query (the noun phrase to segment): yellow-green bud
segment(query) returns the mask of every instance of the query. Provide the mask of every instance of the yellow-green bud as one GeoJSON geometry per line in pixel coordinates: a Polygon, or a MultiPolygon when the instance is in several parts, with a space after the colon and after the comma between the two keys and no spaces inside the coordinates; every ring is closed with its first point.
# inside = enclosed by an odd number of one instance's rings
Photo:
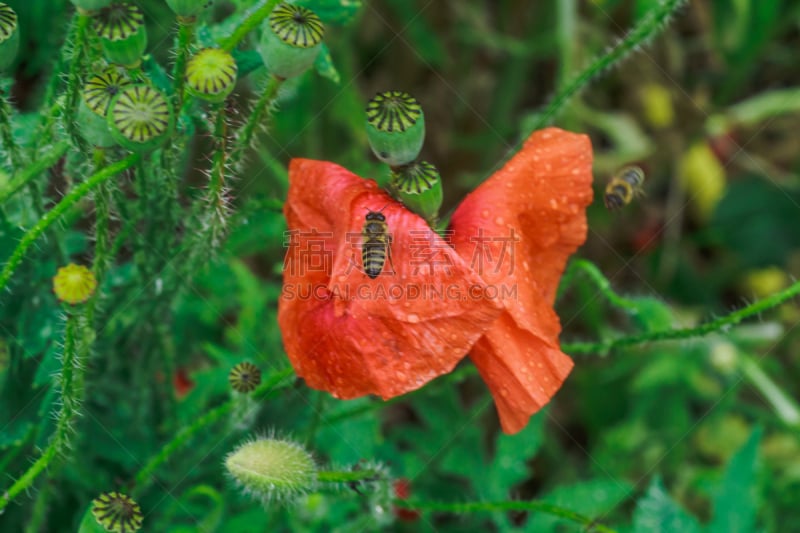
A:
{"type": "Polygon", "coordinates": [[[5,3],[0,3],[0,70],[5,70],[9,68],[16,58],[19,47],[18,17],[14,10],[5,3]]]}
{"type": "Polygon", "coordinates": [[[137,84],[124,87],[120,92],[111,102],[107,116],[108,125],[115,140],[122,146],[132,151],[141,153],[153,150],[162,145],[170,135],[173,125],[173,113],[167,97],[160,91],[148,85],[137,84]]]}
{"type": "Polygon", "coordinates": [[[147,46],[147,36],[143,13],[139,7],[133,4],[125,3],[114,3],[98,12],[95,16],[94,28],[100,40],[104,55],[110,62],[128,67],[137,67],[141,62],[141,58],[147,46]]]}
{"type": "Polygon", "coordinates": [[[258,50],[268,70],[277,77],[285,79],[297,76],[312,66],[320,50],[324,34],[324,27],[318,16],[307,8],[286,3],[282,3],[277,5],[268,18],[262,25],[262,35],[258,46],[258,50]]]}
{"type": "Polygon", "coordinates": [[[191,17],[196,15],[205,9],[213,5],[213,0],[166,0],[166,2],[171,9],[180,17],[191,17]]]}
{"type": "Polygon", "coordinates": [[[261,438],[244,443],[225,458],[225,466],[230,475],[244,491],[265,502],[272,500],[280,501],[294,498],[308,492],[316,482],[317,468],[310,454],[300,445],[290,441],[271,438],[261,438]]]}
{"type": "Polygon", "coordinates": [[[375,95],[368,103],[366,108],[367,122],[367,134],[370,145],[377,158],[393,167],[407,164],[415,160],[419,154],[425,138],[425,129],[424,114],[420,105],[415,98],[402,91],[386,91],[375,95]]]}
{"type": "Polygon", "coordinates": [[[235,60],[229,52],[215,48],[207,48],[200,51],[191,58],[186,67],[186,86],[189,93],[196,97],[212,102],[223,102],[235,87],[238,69],[235,60]]]}
{"type": "Polygon", "coordinates": [[[429,223],[435,221],[443,200],[443,193],[440,175],[435,166],[425,161],[420,161],[392,169],[390,186],[396,197],[409,209],[426,219],[429,223]]]}
{"type": "Polygon", "coordinates": [[[94,500],[85,514],[79,528],[78,533],[134,533],[141,529],[144,517],[139,505],[127,495],[115,491],[108,493],[103,493],[94,500]]]}

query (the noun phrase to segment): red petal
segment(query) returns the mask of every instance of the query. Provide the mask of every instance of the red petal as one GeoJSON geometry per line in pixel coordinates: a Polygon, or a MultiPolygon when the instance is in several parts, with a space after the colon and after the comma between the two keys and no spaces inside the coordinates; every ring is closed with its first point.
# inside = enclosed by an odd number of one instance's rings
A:
{"type": "Polygon", "coordinates": [[[285,213],[291,231],[278,317],[287,353],[296,371],[311,387],[326,390],[343,399],[374,393],[388,399],[417,388],[437,376],[450,371],[501,312],[498,305],[471,288],[484,289],[484,283],[452,249],[418,217],[380,191],[372,180],[364,180],[335,164],[295,159],[290,166],[290,187],[285,213]],[[392,238],[391,253],[378,277],[372,280],[363,272],[361,234],[368,211],[380,211],[385,217],[392,238]],[[307,266],[316,257],[313,269],[307,266]]]}
{"type": "Polygon", "coordinates": [[[505,309],[502,316],[472,350],[471,355],[494,397],[504,431],[511,433],[521,430],[530,416],[543,406],[558,389],[572,366],[571,361],[558,349],[559,321],[552,308],[557,287],[567,259],[585,240],[587,230],[585,208],[592,200],[591,145],[587,136],[551,128],[533,133],[519,153],[464,200],[452,217],[451,226],[455,233],[454,245],[459,254],[479,271],[484,280],[496,289],[505,309]]]}

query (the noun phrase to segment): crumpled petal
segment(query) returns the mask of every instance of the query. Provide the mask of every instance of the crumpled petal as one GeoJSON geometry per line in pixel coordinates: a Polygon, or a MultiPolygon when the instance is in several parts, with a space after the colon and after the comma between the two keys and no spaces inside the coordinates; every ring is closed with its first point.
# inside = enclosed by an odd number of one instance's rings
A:
{"type": "Polygon", "coordinates": [[[451,218],[454,248],[475,269],[502,300],[504,311],[486,334],[474,346],[470,355],[494,397],[503,430],[507,433],[515,433],[525,427],[530,416],[546,404],[560,387],[573,365],[571,359],[560,351],[558,340],[561,328],[559,320],[552,308],[559,280],[568,258],[585,240],[587,229],[585,209],[592,201],[592,154],[590,141],[587,136],[550,128],[533,133],[516,156],[464,199],[451,218]]]}
{"type": "Polygon", "coordinates": [[[289,241],[278,318],[287,355],[296,371],[313,388],[325,390],[340,398],[351,398],[374,393],[386,399],[414,390],[437,376],[451,371],[500,313],[500,304],[485,296],[485,283],[460,256],[419,218],[380,190],[373,180],[365,180],[332,163],[295,159],[290,164],[290,186],[285,209],[289,241]],[[364,273],[361,259],[363,226],[368,211],[380,211],[385,217],[393,241],[381,275],[372,280],[364,273]]]}

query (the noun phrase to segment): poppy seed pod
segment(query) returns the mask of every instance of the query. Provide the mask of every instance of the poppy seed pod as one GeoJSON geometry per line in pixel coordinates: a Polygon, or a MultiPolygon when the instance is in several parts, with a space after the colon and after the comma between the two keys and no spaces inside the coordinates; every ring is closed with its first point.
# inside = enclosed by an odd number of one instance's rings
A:
{"type": "Polygon", "coordinates": [[[406,165],[415,160],[419,154],[425,138],[425,131],[424,114],[420,105],[416,99],[407,93],[400,91],[386,91],[375,95],[368,103],[366,108],[367,122],[367,136],[371,147],[377,158],[383,162],[392,166],[406,165]]]}
{"type": "Polygon", "coordinates": [[[324,34],[324,27],[318,16],[310,10],[303,7],[281,2],[272,12],[262,26],[262,36],[258,46],[258,50],[268,70],[277,77],[285,79],[297,76],[309,68],[314,62],[319,52],[324,34]]]}
{"type": "Polygon", "coordinates": [[[186,86],[189,93],[198,98],[213,102],[222,102],[231,93],[235,86],[238,70],[235,60],[229,52],[214,48],[207,48],[200,51],[189,60],[186,69],[186,86]]]}
{"type": "Polygon", "coordinates": [[[311,455],[301,446],[291,441],[272,438],[260,438],[243,444],[225,458],[225,467],[231,476],[244,491],[263,501],[292,499],[309,491],[316,481],[317,468],[311,455]]]}
{"type": "Polygon", "coordinates": [[[396,197],[407,207],[430,222],[436,219],[443,200],[443,194],[440,175],[435,166],[425,161],[420,161],[399,167],[393,168],[390,185],[396,197]]]}
{"type": "Polygon", "coordinates": [[[19,41],[18,20],[16,12],[5,3],[0,3],[0,70],[6,70],[13,62],[16,57],[19,46],[19,41]]]}
{"type": "Polygon", "coordinates": [[[144,517],[140,505],[127,495],[115,491],[102,494],[93,500],[80,525],[79,533],[100,533],[104,532],[119,533],[134,533],[141,529],[144,517]]]}
{"type": "Polygon", "coordinates": [[[147,44],[147,36],[143,13],[139,7],[133,4],[125,3],[115,3],[99,11],[95,17],[94,28],[100,40],[104,55],[110,62],[128,67],[135,67],[139,65],[147,44]]]}
{"type": "Polygon", "coordinates": [[[111,102],[107,116],[108,125],[115,140],[122,146],[132,151],[140,153],[154,150],[163,144],[170,135],[173,125],[173,114],[167,98],[163,93],[148,85],[138,84],[124,87],[111,102]]]}
{"type": "Polygon", "coordinates": [[[72,4],[76,6],[79,10],[88,11],[93,11],[101,9],[106,7],[110,5],[113,0],[71,0],[72,4]]]}
{"type": "Polygon", "coordinates": [[[89,142],[95,146],[102,147],[109,147],[116,144],[107,123],[107,112],[113,98],[119,93],[122,88],[131,84],[130,80],[115,68],[109,67],[102,72],[89,78],[84,88],[81,101],[78,110],[77,123],[82,136],[89,142]]]}
{"type": "Polygon", "coordinates": [[[195,16],[203,10],[213,5],[213,0],[166,0],[166,2],[171,9],[180,17],[190,17],[195,16]]]}
{"type": "Polygon", "coordinates": [[[233,367],[229,374],[229,382],[231,386],[236,392],[243,393],[249,393],[256,389],[261,382],[262,378],[260,368],[249,362],[241,362],[233,367]]]}

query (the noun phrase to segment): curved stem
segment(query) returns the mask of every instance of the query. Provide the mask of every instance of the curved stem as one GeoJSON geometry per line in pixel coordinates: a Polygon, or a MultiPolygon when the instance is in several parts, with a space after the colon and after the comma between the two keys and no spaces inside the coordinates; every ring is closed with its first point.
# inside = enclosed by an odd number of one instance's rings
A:
{"type": "Polygon", "coordinates": [[[563,87],[541,113],[537,113],[532,122],[528,125],[525,137],[532,132],[546,126],[563,108],[569,100],[584,88],[599,75],[654,36],[665,27],[668,21],[686,0],[665,0],[647,14],[622,40],[593,62],[563,87]]]}
{"type": "Polygon", "coordinates": [[[262,94],[250,114],[247,121],[241,129],[237,136],[237,142],[230,159],[234,164],[239,162],[244,152],[250,144],[256,129],[265,111],[274,104],[279,89],[283,81],[275,76],[270,76],[270,79],[262,94]]]}
{"type": "Polygon", "coordinates": [[[571,284],[576,275],[581,272],[587,275],[589,278],[612,305],[628,310],[637,310],[636,302],[619,295],[612,290],[610,282],[600,270],[590,261],[583,259],[577,259],[571,261],[559,285],[558,292],[559,298],[571,284]]]}
{"type": "Polygon", "coordinates": [[[130,155],[96,173],[74,188],[65,196],[29,230],[24,235],[0,273],[0,291],[5,289],[12,275],[21,262],[27,251],[36,239],[40,236],[62,215],[97,186],[121,172],[135,165],[142,157],[137,154],[130,155]]]}
{"type": "Polygon", "coordinates": [[[88,46],[88,35],[87,30],[92,19],[90,15],[80,12],[76,14],[77,19],[75,37],[67,80],[67,95],[63,112],[64,125],[74,145],[82,151],[87,151],[86,143],[78,132],[75,116],[82,87],[81,78],[86,56],[86,50],[88,46]]]}
{"type": "Polygon", "coordinates": [[[176,59],[173,70],[174,95],[175,113],[180,114],[183,103],[185,78],[185,72],[196,21],[194,17],[187,19],[182,17],[178,17],[179,28],[176,55],[176,59]]]}
{"type": "Polygon", "coordinates": [[[587,342],[565,343],[561,345],[561,349],[568,354],[605,354],[614,349],[657,341],[685,339],[702,336],[728,328],[739,323],[743,320],[771,309],[800,294],[800,280],[781,291],[727,315],[708,322],[695,327],[645,333],[595,342],[587,342]]]}
{"type": "Polygon", "coordinates": [[[615,533],[615,530],[597,523],[593,519],[567,509],[539,501],[508,501],[486,502],[468,502],[462,503],[458,502],[410,501],[397,499],[393,502],[396,507],[412,510],[422,511],[445,512],[455,514],[462,514],[476,512],[494,512],[519,511],[540,512],[568,520],[585,526],[587,530],[605,533],[615,533]]]}
{"type": "MultiPolygon", "coordinates": [[[[181,448],[195,435],[203,429],[217,422],[232,412],[237,404],[238,398],[231,399],[206,413],[189,426],[185,427],[152,458],[134,477],[135,486],[133,490],[134,494],[138,494],[152,482],[154,474],[157,468],[171,457],[175,452],[181,448]]],[[[262,399],[291,383],[288,381],[281,383],[294,373],[290,367],[276,373],[251,393],[250,399],[262,399]]]]}
{"type": "Polygon", "coordinates": [[[260,24],[273,10],[280,0],[267,0],[264,4],[254,9],[234,31],[230,36],[221,43],[221,48],[226,51],[231,52],[246,35],[260,24]]]}

